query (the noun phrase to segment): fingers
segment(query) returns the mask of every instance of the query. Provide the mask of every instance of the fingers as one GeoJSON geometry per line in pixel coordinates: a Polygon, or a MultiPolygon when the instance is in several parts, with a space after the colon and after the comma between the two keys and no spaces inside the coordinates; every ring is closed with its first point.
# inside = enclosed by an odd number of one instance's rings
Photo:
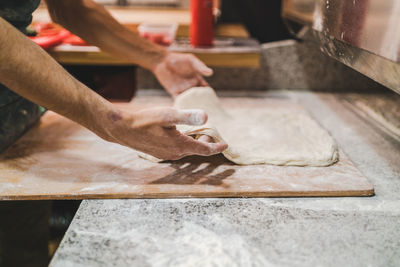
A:
{"type": "Polygon", "coordinates": [[[214,143],[204,142],[199,140],[191,139],[193,140],[192,144],[188,149],[186,153],[187,155],[196,154],[196,155],[209,156],[221,153],[228,148],[227,144],[222,142],[214,143]]]}
{"type": "Polygon", "coordinates": [[[196,139],[203,142],[211,143],[209,142],[213,142],[213,140],[210,136],[206,135],[202,135],[196,139]]]}
{"type": "Polygon", "coordinates": [[[198,86],[200,86],[205,87],[210,86],[206,80],[205,82],[205,79],[200,75],[198,75],[198,86]]]}
{"type": "MultiPolygon", "coordinates": [[[[178,135],[174,137],[181,137],[180,141],[176,146],[182,146],[180,150],[184,152],[179,156],[182,157],[190,155],[195,155],[208,156],[220,153],[227,149],[228,145],[226,143],[222,142],[213,143],[212,137],[205,135],[201,136],[198,140],[180,133],[176,131],[173,132],[178,135]]],[[[175,120],[170,121],[169,123],[179,124],[194,125],[202,125],[207,121],[207,117],[206,113],[202,110],[197,109],[185,110],[181,110],[175,109],[176,115],[175,120]]]]}
{"type": "Polygon", "coordinates": [[[206,124],[208,118],[207,114],[203,110],[197,109],[179,109],[167,107],[162,108],[158,108],[146,109],[135,112],[134,121],[133,119],[132,127],[139,128],[143,128],[152,126],[156,125],[161,126],[165,128],[170,128],[176,125],[190,125],[194,126],[206,124]]]}
{"type": "Polygon", "coordinates": [[[174,86],[176,88],[171,88],[171,91],[174,93],[172,94],[176,96],[178,95],[190,88],[197,86],[201,83],[200,80],[204,80],[201,75],[196,73],[196,74],[191,77],[192,78],[187,78],[184,80],[180,81],[178,85],[174,86]]]}
{"type": "Polygon", "coordinates": [[[152,108],[154,109],[143,110],[136,112],[134,117],[133,122],[130,126],[133,131],[130,132],[137,134],[142,137],[140,145],[141,151],[151,154],[159,158],[168,159],[178,159],[190,155],[196,155],[209,156],[223,152],[228,146],[223,142],[214,143],[210,137],[206,136],[201,137],[197,140],[191,137],[181,133],[174,126],[178,124],[193,125],[201,125],[207,122],[207,115],[203,110],[197,109],[191,109],[183,110],[172,108],[152,108]]]}
{"type": "Polygon", "coordinates": [[[202,61],[197,58],[198,57],[193,56],[192,59],[192,65],[194,68],[196,70],[202,75],[207,77],[212,75],[213,74],[213,70],[205,65],[202,61]]]}
{"type": "Polygon", "coordinates": [[[163,119],[161,123],[161,125],[165,127],[169,127],[175,125],[191,125],[196,126],[205,124],[207,120],[207,115],[203,110],[197,109],[175,109],[171,108],[171,109],[165,111],[163,115],[163,119]]]}
{"type": "Polygon", "coordinates": [[[209,156],[221,153],[227,149],[228,145],[222,141],[214,143],[211,137],[206,135],[202,136],[197,140],[190,136],[183,134],[176,130],[172,131],[169,131],[168,138],[172,138],[169,144],[174,144],[173,147],[170,147],[167,152],[168,154],[175,151],[164,159],[169,159],[176,160],[188,156],[192,155],[209,156]],[[173,138],[175,141],[171,142],[173,138]]]}

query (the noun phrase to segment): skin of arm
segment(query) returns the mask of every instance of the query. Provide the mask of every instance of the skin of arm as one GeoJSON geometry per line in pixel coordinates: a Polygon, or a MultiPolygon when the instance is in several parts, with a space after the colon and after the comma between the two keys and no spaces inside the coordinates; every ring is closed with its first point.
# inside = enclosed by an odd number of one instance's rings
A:
{"type": "Polygon", "coordinates": [[[182,134],[175,129],[175,124],[183,124],[196,125],[204,123],[208,119],[204,112],[197,110],[179,110],[171,108],[157,108],[135,112],[120,109],[97,94],[75,79],[44,51],[7,22],[0,17],[0,82],[18,94],[33,102],[43,106],[79,123],[106,140],[130,147],[145,152],[162,159],[177,159],[190,154],[210,155],[222,152],[227,146],[222,143],[209,143],[197,140],[182,134]]]}
{"type": "Polygon", "coordinates": [[[136,33],[125,27],[115,20],[103,6],[91,0],[70,0],[66,1],[52,0],[46,0],[47,6],[51,17],[53,21],[63,26],[89,43],[97,46],[102,50],[118,57],[125,59],[141,66],[153,72],[156,77],[168,92],[173,96],[175,96],[187,89],[196,86],[207,86],[207,83],[202,76],[210,76],[214,72],[193,55],[189,54],[172,53],[163,47],[155,44],[141,37],[136,33]]]}

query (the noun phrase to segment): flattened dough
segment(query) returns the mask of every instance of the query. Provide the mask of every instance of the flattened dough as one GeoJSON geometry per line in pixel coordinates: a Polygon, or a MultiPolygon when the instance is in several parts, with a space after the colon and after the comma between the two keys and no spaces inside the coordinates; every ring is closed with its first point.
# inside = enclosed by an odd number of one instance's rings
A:
{"type": "Polygon", "coordinates": [[[331,136],[312,119],[308,115],[302,108],[288,108],[283,105],[264,106],[260,108],[237,108],[230,110],[223,109],[213,89],[208,87],[195,87],[184,92],[175,99],[174,107],[182,109],[190,109],[197,108],[205,110],[209,116],[206,124],[201,126],[178,126],[179,130],[188,135],[209,135],[216,141],[223,140],[230,146],[222,153],[226,158],[239,165],[262,164],[308,166],[329,166],[338,160],[337,145],[331,136]]]}

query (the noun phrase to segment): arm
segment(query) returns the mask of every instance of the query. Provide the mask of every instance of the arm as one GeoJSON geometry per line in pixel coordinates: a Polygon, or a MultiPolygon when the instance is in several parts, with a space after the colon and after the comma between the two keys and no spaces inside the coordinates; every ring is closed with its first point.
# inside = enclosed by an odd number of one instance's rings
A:
{"type": "Polygon", "coordinates": [[[68,73],[44,51],[40,48],[0,17],[0,82],[17,93],[33,102],[41,105],[73,120],[79,123],[93,131],[101,127],[99,120],[106,119],[99,116],[106,117],[108,113],[116,112],[114,106],[75,79],[68,73]],[[103,110],[96,118],[90,110],[103,110]]]}
{"type": "Polygon", "coordinates": [[[34,102],[52,110],[81,124],[106,140],[118,143],[150,154],[163,159],[175,159],[191,154],[209,155],[218,153],[225,149],[226,145],[201,142],[179,133],[173,126],[177,124],[199,124],[198,116],[201,122],[206,122],[206,115],[200,111],[183,111],[170,108],[160,108],[136,112],[121,110],[97,94],[75,79],[68,73],[44,51],[0,17],[0,82],[20,95],[34,102]]]}
{"type": "Polygon", "coordinates": [[[52,0],[46,0],[50,15],[53,21],[63,26],[86,41],[97,46],[104,51],[137,64],[153,72],[161,83],[172,95],[176,95],[191,87],[208,85],[201,75],[208,76],[212,74],[212,70],[194,56],[190,54],[186,54],[172,53],[163,47],[155,44],[142,38],[136,33],[123,26],[112,17],[104,7],[91,0],[70,0],[66,1],[52,0]]]}

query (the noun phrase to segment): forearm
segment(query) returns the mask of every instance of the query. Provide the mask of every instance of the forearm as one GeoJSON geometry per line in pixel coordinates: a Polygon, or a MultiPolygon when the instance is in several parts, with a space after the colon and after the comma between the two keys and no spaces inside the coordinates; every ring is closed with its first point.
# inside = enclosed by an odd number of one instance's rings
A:
{"type": "Polygon", "coordinates": [[[153,70],[158,63],[165,57],[168,52],[164,47],[154,44],[142,38],[136,33],[123,26],[112,17],[104,7],[91,0],[70,0],[66,1],[52,0],[47,0],[48,9],[53,21],[60,24],[89,43],[94,44],[104,51],[114,55],[118,57],[126,59],[147,69],[153,70]]]}
{"type": "Polygon", "coordinates": [[[113,115],[114,109],[113,105],[92,91],[74,78],[68,73],[44,51],[18,31],[7,22],[0,17],[0,82],[15,92],[33,102],[43,106],[75,121],[104,137],[104,133],[100,133],[97,129],[102,129],[104,121],[109,120],[113,115]]]}

